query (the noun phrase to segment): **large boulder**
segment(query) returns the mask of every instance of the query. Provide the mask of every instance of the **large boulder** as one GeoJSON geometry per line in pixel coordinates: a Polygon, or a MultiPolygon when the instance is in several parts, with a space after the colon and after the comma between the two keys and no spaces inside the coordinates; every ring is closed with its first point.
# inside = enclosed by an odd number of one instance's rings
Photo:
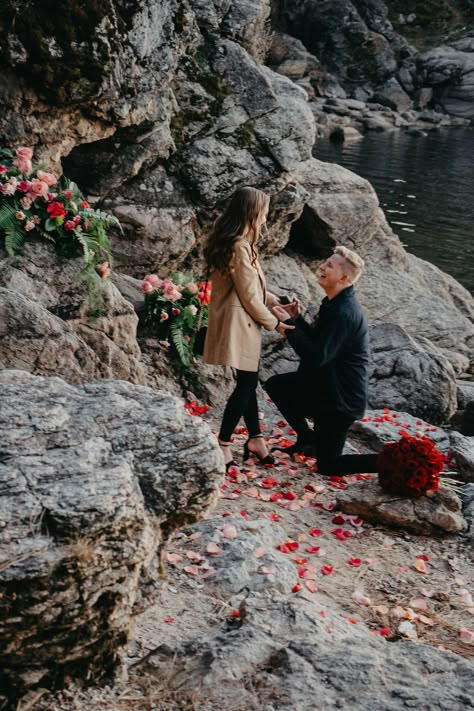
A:
{"type": "Polygon", "coordinates": [[[338,492],[336,499],[341,511],[362,517],[365,521],[397,528],[417,534],[428,535],[439,533],[459,533],[464,531],[467,526],[462,514],[462,507],[460,499],[454,492],[442,487],[437,491],[425,496],[414,498],[403,497],[398,494],[389,494],[381,489],[376,479],[362,482],[356,486],[338,492]]]}
{"type": "Polygon", "coordinates": [[[2,481],[0,527],[0,595],[2,610],[0,625],[0,693],[12,701],[31,687],[60,687],[67,677],[96,678],[108,673],[117,663],[133,622],[133,610],[159,583],[159,548],[174,529],[201,517],[216,499],[223,471],[222,455],[207,425],[199,418],[189,416],[179,399],[165,393],[122,382],[106,381],[75,387],[58,378],[36,377],[26,372],[6,370],[0,373],[0,477],[2,481]]]}
{"type": "Polygon", "coordinates": [[[197,636],[190,642],[161,645],[150,654],[143,669],[153,677],[163,678],[172,663],[173,672],[168,688],[189,695],[198,687],[206,702],[219,707],[233,705],[237,698],[242,707],[250,711],[295,711],[333,710],[346,707],[354,711],[396,711],[405,707],[459,709],[469,706],[474,690],[472,666],[468,659],[420,644],[401,644],[386,642],[380,635],[370,634],[365,624],[351,625],[351,620],[330,611],[321,610],[322,602],[314,603],[299,595],[297,601],[285,599],[280,595],[251,592],[232,599],[232,605],[242,608],[242,619],[234,623],[226,622],[214,628],[210,634],[197,636]],[[368,694],[361,691],[368,688],[372,691],[368,694]]]}
{"type": "Polygon", "coordinates": [[[116,378],[144,384],[145,374],[136,337],[138,319],[132,306],[120,293],[112,283],[96,277],[92,301],[81,273],[83,265],[80,259],[60,260],[49,243],[33,239],[26,243],[21,254],[0,261],[0,302],[1,318],[0,367],[25,369],[35,374],[57,375],[74,384],[100,378],[116,378]]]}
{"type": "Polygon", "coordinates": [[[425,350],[401,327],[388,323],[373,325],[370,330],[371,364],[369,386],[369,407],[374,409],[386,407],[396,410],[403,411],[422,418],[434,424],[440,424],[448,421],[457,409],[457,393],[454,369],[447,358],[442,354],[425,350]]]}
{"type": "Polygon", "coordinates": [[[433,88],[435,102],[441,106],[446,112],[459,117],[470,119],[474,118],[474,34],[472,30],[466,37],[457,41],[429,50],[416,58],[417,72],[417,78],[420,86],[433,88]]]}

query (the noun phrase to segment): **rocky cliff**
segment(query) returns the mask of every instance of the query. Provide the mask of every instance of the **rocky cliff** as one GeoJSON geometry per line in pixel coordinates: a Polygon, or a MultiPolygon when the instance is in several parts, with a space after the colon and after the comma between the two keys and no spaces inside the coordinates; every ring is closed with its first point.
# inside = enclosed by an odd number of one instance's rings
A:
{"type": "MultiPolygon", "coordinates": [[[[274,43],[274,30],[285,14],[285,6],[271,6],[268,1],[222,3],[140,0],[134,3],[72,3],[64,13],[45,13],[34,3],[32,14],[10,1],[1,8],[2,51],[0,136],[3,143],[32,145],[48,165],[62,168],[86,190],[91,201],[114,212],[124,224],[124,234],[113,237],[116,276],[139,277],[152,270],[165,275],[183,264],[200,270],[199,249],[206,229],[231,190],[245,183],[257,185],[271,194],[270,229],[261,246],[272,287],[281,293],[291,287],[286,275],[295,273],[305,305],[320,299],[313,272],[337,242],[357,249],[367,261],[368,268],[358,290],[372,321],[398,325],[419,341],[417,346],[443,360],[449,395],[437,419],[445,419],[454,411],[454,376],[470,368],[474,338],[474,300],[460,285],[430,265],[407,254],[387,224],[371,185],[342,168],[313,160],[312,153],[317,127],[306,89],[263,63],[274,43]]],[[[37,275],[45,266],[45,252],[32,243],[21,259],[5,260],[2,269],[4,311],[12,323],[42,321],[41,330],[56,335],[48,340],[48,358],[39,356],[45,348],[34,335],[34,349],[24,348],[16,326],[11,327],[1,349],[3,366],[24,367],[36,373],[51,373],[50,364],[70,382],[83,382],[93,377],[120,377],[137,382],[155,382],[153,372],[143,368],[135,338],[136,318],[112,286],[109,298],[111,321],[89,321],[74,289],[62,283],[64,274],[52,255],[49,275],[39,289],[37,275]],[[73,358],[56,355],[66,341],[73,358]]],[[[365,3],[363,16],[387,36],[383,44],[394,66],[410,49],[390,28],[386,13],[377,3],[365,3]]],[[[286,10],[288,21],[303,12],[322,10],[319,3],[301,2],[286,10]]],[[[419,382],[422,370],[412,367],[407,377],[419,382]]],[[[378,80],[388,76],[381,62],[378,80]]],[[[349,49],[341,43],[341,56],[349,49]]]]}

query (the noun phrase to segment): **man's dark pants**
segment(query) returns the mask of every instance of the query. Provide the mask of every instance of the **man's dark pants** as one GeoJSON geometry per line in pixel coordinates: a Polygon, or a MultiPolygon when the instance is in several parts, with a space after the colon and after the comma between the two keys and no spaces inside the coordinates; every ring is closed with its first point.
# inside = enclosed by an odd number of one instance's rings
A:
{"type": "Polygon", "coordinates": [[[265,385],[268,394],[291,427],[296,431],[299,445],[314,446],[319,473],[339,475],[361,472],[377,472],[376,465],[377,455],[342,455],[348,431],[354,420],[347,416],[337,413],[318,413],[313,392],[296,371],[271,377],[265,385]],[[314,419],[314,431],[309,428],[306,422],[306,418],[314,419]]]}

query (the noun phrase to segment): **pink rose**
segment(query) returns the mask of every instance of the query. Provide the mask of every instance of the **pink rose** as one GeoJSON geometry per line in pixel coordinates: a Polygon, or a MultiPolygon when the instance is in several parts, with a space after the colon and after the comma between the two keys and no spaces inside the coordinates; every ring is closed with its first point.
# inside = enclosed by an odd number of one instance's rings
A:
{"type": "Polygon", "coordinates": [[[189,335],[185,335],[184,338],[184,339],[188,344],[190,341],[191,340],[189,335]]]}
{"type": "Polygon", "coordinates": [[[26,173],[30,173],[32,169],[32,164],[30,160],[21,158],[20,157],[15,159],[12,162],[14,166],[18,168],[21,172],[26,173]]]}
{"type": "Polygon", "coordinates": [[[64,229],[68,231],[74,230],[76,226],[75,222],[71,220],[67,220],[64,224],[64,229]]]}
{"type": "Polygon", "coordinates": [[[39,170],[37,172],[37,177],[44,182],[47,186],[51,186],[57,183],[57,179],[56,178],[53,174],[39,170]]]}
{"type": "Polygon", "coordinates": [[[16,219],[21,221],[26,219],[26,215],[21,211],[17,211],[15,215],[16,219]]]}
{"type": "Polygon", "coordinates": [[[169,316],[168,316],[167,312],[163,311],[161,311],[160,316],[161,321],[165,321],[168,320],[169,316]]]}
{"type": "Polygon", "coordinates": [[[161,340],[160,339],[159,344],[166,349],[168,349],[170,346],[170,342],[169,342],[165,340],[161,340]]]}
{"type": "MultiPolygon", "coordinates": [[[[70,189],[66,189],[64,192],[64,198],[67,199],[71,199],[73,194],[71,190],[70,189]]],[[[39,175],[39,170],[38,173],[39,175]]]]}
{"type": "Polygon", "coordinates": [[[163,281],[155,274],[150,274],[145,277],[145,280],[149,282],[154,288],[161,288],[163,281]]]}
{"type": "Polygon", "coordinates": [[[80,223],[82,218],[78,215],[76,215],[73,219],[73,221],[76,225],[80,223]]]}
{"type": "Polygon", "coordinates": [[[22,208],[27,210],[31,207],[32,201],[28,196],[26,196],[20,199],[20,204],[22,208]]]}
{"type": "Polygon", "coordinates": [[[180,314],[181,310],[175,307],[172,307],[171,312],[173,316],[176,316],[180,314]]]}
{"type": "Polygon", "coordinates": [[[1,164],[0,167],[0,175],[3,175],[7,173],[8,169],[4,164],[1,164]]]}
{"type": "Polygon", "coordinates": [[[17,184],[16,188],[17,192],[27,193],[30,189],[31,185],[29,181],[23,180],[17,184]]]}
{"type": "Polygon", "coordinates": [[[30,231],[34,229],[35,227],[35,223],[31,220],[29,220],[25,223],[24,228],[26,231],[30,231]]]}
{"type": "Polygon", "coordinates": [[[147,281],[143,281],[141,288],[143,293],[150,293],[154,290],[152,285],[147,281]]]}
{"type": "Polygon", "coordinates": [[[46,194],[48,189],[48,184],[36,178],[32,178],[30,192],[37,196],[42,196],[46,194]]]}
{"type": "Polygon", "coordinates": [[[16,184],[12,183],[7,183],[2,186],[2,190],[3,194],[9,196],[14,194],[16,189],[16,184]]]}
{"type": "Polygon", "coordinates": [[[186,285],[186,289],[192,294],[193,294],[197,293],[198,289],[198,287],[195,283],[191,282],[186,285]]]}
{"type": "Polygon", "coordinates": [[[31,148],[25,147],[18,147],[16,151],[17,156],[18,156],[24,159],[31,160],[33,157],[33,152],[31,148]]]}

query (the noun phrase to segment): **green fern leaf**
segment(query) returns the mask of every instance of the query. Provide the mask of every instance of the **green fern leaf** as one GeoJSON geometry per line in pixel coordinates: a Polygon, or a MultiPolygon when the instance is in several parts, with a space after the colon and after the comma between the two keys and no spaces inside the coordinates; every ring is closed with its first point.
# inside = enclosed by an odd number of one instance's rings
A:
{"type": "Polygon", "coordinates": [[[6,203],[0,207],[0,228],[4,227],[8,223],[16,219],[15,216],[18,208],[14,205],[6,203]]]}
{"type": "Polygon", "coordinates": [[[90,218],[94,218],[99,220],[103,222],[109,226],[113,225],[117,227],[122,231],[122,227],[119,221],[115,216],[100,210],[95,210],[91,208],[87,209],[82,209],[78,211],[78,214],[85,219],[90,218]]]}
{"type": "Polygon", "coordinates": [[[171,340],[183,365],[190,366],[192,361],[192,352],[189,344],[184,338],[184,334],[177,323],[172,323],[170,329],[171,340]]]}
{"type": "Polygon", "coordinates": [[[19,251],[23,244],[24,240],[24,233],[18,223],[11,222],[3,226],[5,234],[5,248],[6,252],[9,256],[13,256],[17,252],[19,251]]]}

